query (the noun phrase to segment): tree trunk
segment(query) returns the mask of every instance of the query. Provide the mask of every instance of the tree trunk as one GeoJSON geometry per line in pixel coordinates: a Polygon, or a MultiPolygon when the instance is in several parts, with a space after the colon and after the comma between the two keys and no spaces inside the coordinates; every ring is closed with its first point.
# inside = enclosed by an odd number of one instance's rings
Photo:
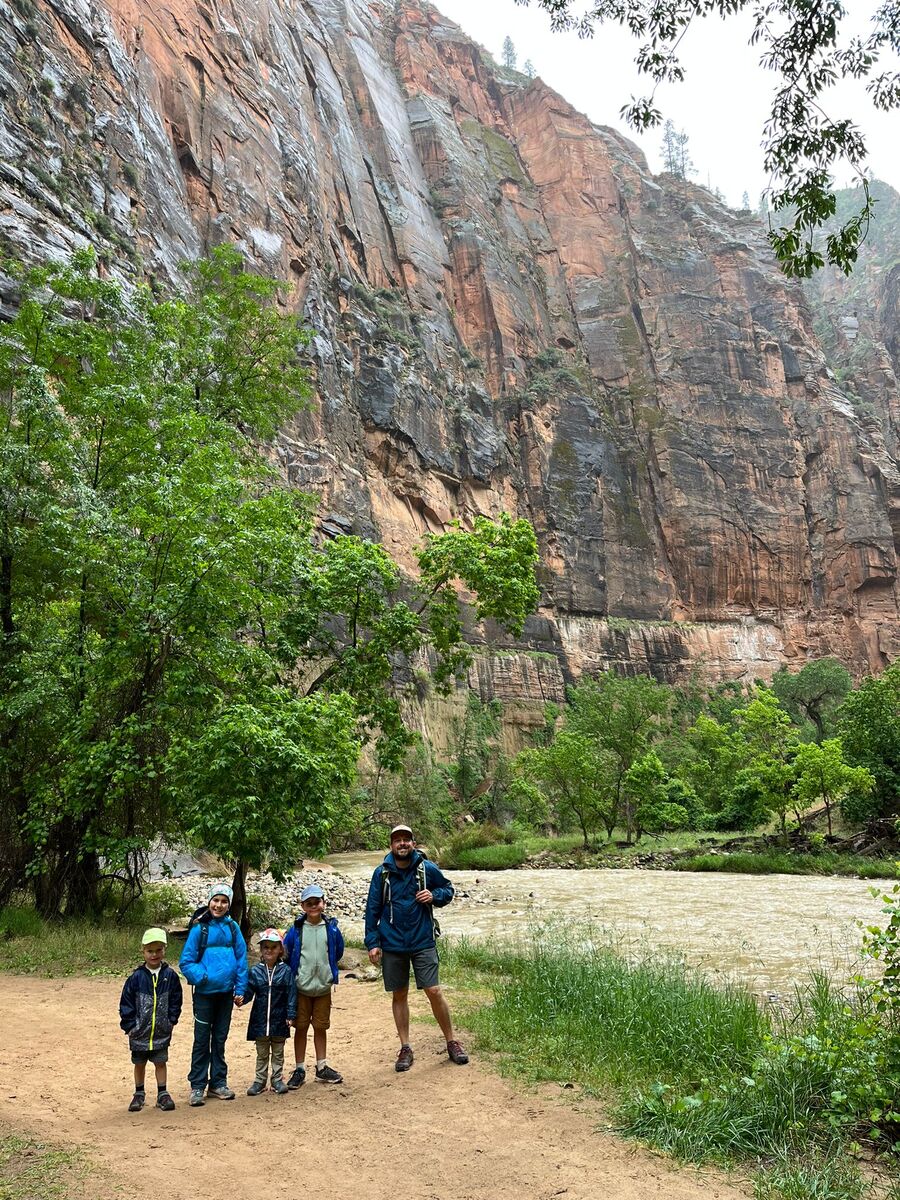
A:
{"type": "Polygon", "coordinates": [[[250,913],[246,895],[246,883],[247,865],[244,859],[238,859],[236,863],[232,887],[233,893],[230,915],[239,925],[245,940],[249,942],[251,932],[250,913]]]}

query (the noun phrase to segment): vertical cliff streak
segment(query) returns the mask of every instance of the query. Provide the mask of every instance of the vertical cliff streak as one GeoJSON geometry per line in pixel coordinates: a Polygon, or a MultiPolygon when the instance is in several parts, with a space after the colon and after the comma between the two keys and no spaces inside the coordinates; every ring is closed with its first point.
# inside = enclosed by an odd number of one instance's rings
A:
{"type": "MultiPolygon", "coordinates": [[[[281,276],[317,334],[313,343],[317,406],[287,426],[273,448],[290,483],[321,493],[323,527],[380,537],[403,563],[422,534],[459,517],[508,509],[533,519],[542,545],[544,604],[526,631],[526,645],[557,657],[557,665],[511,672],[526,694],[557,695],[562,677],[615,664],[674,678],[698,660],[720,677],[767,675],[781,662],[831,652],[858,670],[883,666],[898,646],[897,546],[900,539],[897,366],[890,349],[900,284],[887,273],[859,328],[878,325],[877,354],[848,356],[845,375],[830,373],[801,290],[779,275],[756,220],[727,211],[702,189],[650,173],[638,150],[616,132],[596,127],[543,84],[497,67],[458,29],[425,4],[324,0],[261,0],[249,10],[223,0],[34,0],[33,6],[0,0],[0,240],[16,256],[40,260],[94,241],[108,271],[173,280],[179,261],[225,239],[236,241],[259,268],[281,276]],[[848,391],[855,362],[868,411],[848,391]]],[[[474,639],[505,645],[494,629],[474,629],[474,639]]]]}

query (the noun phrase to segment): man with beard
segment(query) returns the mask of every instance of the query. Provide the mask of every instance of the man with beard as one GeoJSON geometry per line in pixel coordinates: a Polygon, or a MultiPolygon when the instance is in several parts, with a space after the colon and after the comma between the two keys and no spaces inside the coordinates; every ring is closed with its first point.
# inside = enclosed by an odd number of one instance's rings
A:
{"type": "Polygon", "coordinates": [[[392,1010],[401,1045],[394,1069],[400,1073],[409,1070],[415,1060],[409,1038],[410,1020],[408,998],[410,964],[414,972],[417,988],[424,991],[445,1039],[450,1060],[459,1065],[468,1063],[468,1056],[454,1034],[450,1012],[439,985],[439,965],[436,942],[439,929],[432,910],[450,904],[455,890],[439,869],[418,850],[410,826],[400,824],[394,827],[390,835],[390,851],[373,874],[366,907],[365,942],[371,963],[382,965],[385,990],[392,994],[392,1010]]]}

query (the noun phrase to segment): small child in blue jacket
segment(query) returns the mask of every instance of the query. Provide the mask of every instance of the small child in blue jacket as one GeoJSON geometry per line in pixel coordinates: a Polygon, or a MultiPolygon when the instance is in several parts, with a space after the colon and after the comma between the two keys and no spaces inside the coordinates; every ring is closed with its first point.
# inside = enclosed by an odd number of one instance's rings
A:
{"type": "Polygon", "coordinates": [[[142,938],[143,963],[125,981],[120,1000],[120,1026],[128,1036],[134,1072],[135,1091],[127,1111],[138,1113],[145,1105],[145,1073],[148,1060],[154,1065],[157,1085],[157,1107],[169,1112],[176,1107],[167,1087],[167,1069],[168,1051],[173,1029],[180,1017],[183,1000],[181,982],[177,974],[164,960],[168,936],[162,928],[152,927],[145,931],[142,938]]]}
{"type": "Polygon", "coordinates": [[[252,997],[253,1001],[247,1032],[247,1040],[255,1041],[257,1054],[255,1079],[247,1090],[247,1095],[256,1096],[265,1090],[271,1061],[271,1090],[277,1094],[284,1094],[289,1090],[283,1079],[285,1041],[289,1035],[289,1026],[295,1023],[297,1000],[294,974],[284,961],[282,937],[278,930],[269,927],[259,935],[259,944],[262,961],[250,970],[243,998],[235,1001],[239,1007],[252,997]]]}

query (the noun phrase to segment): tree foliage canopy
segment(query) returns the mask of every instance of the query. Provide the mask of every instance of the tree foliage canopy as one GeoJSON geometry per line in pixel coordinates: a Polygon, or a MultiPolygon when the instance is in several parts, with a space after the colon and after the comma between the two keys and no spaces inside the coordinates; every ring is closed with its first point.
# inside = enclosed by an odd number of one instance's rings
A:
{"type": "Polygon", "coordinates": [[[549,0],[517,0],[524,5],[534,2],[549,13],[555,29],[574,29],[587,38],[606,21],[624,26],[640,43],[636,56],[637,69],[651,79],[655,90],[624,105],[621,114],[635,129],[644,130],[661,123],[662,117],[653,95],[660,83],[682,81],[686,74],[678,56],[679,46],[693,22],[713,14],[726,18],[747,10],[753,15],[752,45],[760,47],[761,65],[778,77],[770,114],[763,133],[764,166],[771,176],[771,206],[784,222],[769,230],[769,239],[786,275],[807,277],[827,261],[849,274],[874,211],[864,175],[865,137],[850,119],[828,116],[824,107],[828,90],[842,79],[864,79],[873,106],[884,111],[900,106],[900,71],[878,68],[883,54],[900,51],[900,7],[897,0],[883,0],[867,36],[841,37],[846,11],[839,0],[549,0]],[[831,173],[842,160],[851,165],[865,191],[864,205],[819,244],[816,235],[837,209],[831,173]]]}
{"type": "Polygon", "coordinates": [[[188,269],[179,295],[160,299],[142,287],[129,294],[97,275],[93,253],[22,275],[19,313],[0,332],[0,903],[28,880],[44,913],[97,908],[103,874],[136,886],[149,843],[158,833],[186,834],[232,862],[283,871],[299,850],[324,846],[348,790],[361,742],[375,737],[382,761],[401,762],[411,739],[400,715],[405,663],[414,652],[431,650],[442,687],[469,663],[456,585],[468,588],[475,613],[519,631],[537,600],[535,537],[528,523],[504,517],[430,537],[419,551],[420,579],[405,580],[382,547],[351,536],[319,544],[313,534],[311,499],[284,487],[260,446],[305,401],[309,391],[299,351],[309,335],[275,304],[277,284],[246,272],[236,251],[223,248],[188,269]]]}

